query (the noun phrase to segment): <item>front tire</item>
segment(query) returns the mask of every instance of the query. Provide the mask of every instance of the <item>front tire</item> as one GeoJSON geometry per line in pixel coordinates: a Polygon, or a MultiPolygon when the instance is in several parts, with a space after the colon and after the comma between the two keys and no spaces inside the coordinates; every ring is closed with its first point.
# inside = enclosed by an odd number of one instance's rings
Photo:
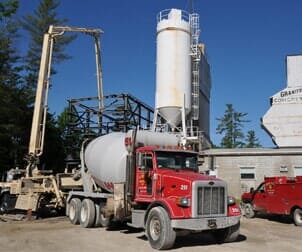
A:
{"type": "Polygon", "coordinates": [[[95,207],[94,202],[90,199],[87,198],[82,201],[82,202],[80,214],[80,223],[82,227],[87,228],[93,227],[95,223],[95,207]]]}
{"type": "Polygon", "coordinates": [[[152,248],[160,250],[167,249],[171,248],[174,244],[176,237],[176,233],[171,226],[171,221],[166,210],[164,208],[160,207],[154,207],[154,208],[150,210],[147,220],[146,225],[146,234],[148,238],[150,244],[152,248]]]}
{"type": "Polygon", "coordinates": [[[294,210],[293,215],[293,219],[296,226],[302,226],[302,209],[300,208],[298,208],[294,210]]]}

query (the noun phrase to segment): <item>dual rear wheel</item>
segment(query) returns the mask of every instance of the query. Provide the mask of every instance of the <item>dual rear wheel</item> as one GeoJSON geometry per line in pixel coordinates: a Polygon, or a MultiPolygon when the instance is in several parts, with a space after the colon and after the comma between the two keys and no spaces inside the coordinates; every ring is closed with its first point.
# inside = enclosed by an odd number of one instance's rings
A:
{"type": "Polygon", "coordinates": [[[79,224],[83,227],[86,228],[94,227],[98,227],[100,226],[105,227],[109,226],[110,222],[110,218],[105,217],[103,213],[102,212],[102,207],[104,207],[104,203],[94,203],[94,201],[88,198],[83,199],[82,201],[78,198],[72,198],[69,203],[68,210],[68,214],[70,222],[75,225],[79,224]]]}
{"type": "MultiPolygon", "coordinates": [[[[166,249],[171,248],[174,244],[176,237],[176,233],[171,226],[171,221],[169,217],[167,212],[161,207],[154,207],[150,212],[147,219],[146,228],[146,233],[149,240],[151,246],[155,249],[166,249]]],[[[69,203],[68,208],[68,214],[70,222],[75,225],[79,224],[86,228],[97,226],[107,227],[110,223],[110,218],[105,217],[102,213],[102,208],[104,207],[105,203],[96,204],[90,199],[86,198],[81,201],[79,198],[72,198],[69,203]]]]}

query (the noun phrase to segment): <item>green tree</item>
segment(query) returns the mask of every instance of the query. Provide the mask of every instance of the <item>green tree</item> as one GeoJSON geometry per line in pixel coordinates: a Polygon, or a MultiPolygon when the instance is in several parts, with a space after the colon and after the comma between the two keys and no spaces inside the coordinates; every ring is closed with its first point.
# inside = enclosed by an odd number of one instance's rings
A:
{"type": "MultiPolygon", "coordinates": [[[[38,6],[33,15],[28,15],[24,16],[20,23],[22,28],[29,32],[31,39],[28,52],[25,58],[25,66],[26,74],[25,78],[27,86],[31,90],[35,90],[36,85],[38,77],[44,34],[47,33],[50,25],[61,26],[65,24],[69,20],[58,18],[56,11],[60,4],[60,2],[55,0],[41,0],[38,6]]],[[[55,63],[59,63],[63,61],[72,58],[64,52],[67,45],[76,38],[76,35],[65,35],[57,37],[53,52],[52,61],[55,63]]],[[[51,74],[55,74],[57,72],[52,64],[51,74]]],[[[33,95],[32,98],[33,101],[33,95]]]]}
{"type": "Polygon", "coordinates": [[[234,109],[232,104],[226,104],[226,109],[224,113],[224,116],[220,118],[216,118],[219,122],[217,127],[216,129],[216,133],[224,135],[223,136],[221,140],[220,147],[225,148],[233,148],[244,147],[244,135],[243,131],[244,123],[250,122],[248,121],[250,120],[243,119],[246,117],[247,113],[238,112],[234,109]]]}
{"type": "Polygon", "coordinates": [[[24,151],[28,144],[28,140],[26,132],[29,123],[28,118],[29,112],[26,101],[26,96],[24,95],[21,75],[20,58],[14,44],[15,41],[18,37],[17,31],[18,32],[15,18],[18,7],[18,1],[16,0],[0,1],[0,98],[0,169],[0,173],[5,171],[17,165],[22,165],[24,151]]]}
{"type": "Polygon", "coordinates": [[[31,112],[28,108],[23,98],[24,96],[22,91],[11,87],[0,84],[0,152],[0,158],[1,168],[5,170],[18,165],[23,167],[23,158],[28,146],[29,139],[28,138],[28,130],[30,127],[30,120],[31,112]]]}
{"type": "Polygon", "coordinates": [[[60,128],[56,126],[56,120],[54,119],[54,115],[48,113],[47,117],[45,137],[45,146],[40,161],[40,169],[43,169],[52,170],[55,174],[59,172],[63,172],[65,167],[64,162],[65,157],[66,157],[62,140],[60,128]]]}
{"type": "Polygon", "coordinates": [[[17,0],[9,0],[5,1],[1,1],[0,4],[0,22],[7,18],[11,18],[11,16],[15,14],[17,10],[19,5],[19,1],[17,0]]]}
{"type": "Polygon", "coordinates": [[[73,108],[65,107],[64,111],[58,116],[57,121],[58,128],[60,129],[62,141],[63,141],[64,149],[66,157],[70,160],[79,160],[80,156],[80,153],[81,145],[84,139],[83,134],[79,128],[79,121],[78,119],[73,112],[73,108]]]}
{"type": "Polygon", "coordinates": [[[17,36],[16,22],[14,21],[14,17],[18,7],[18,1],[14,0],[7,0],[9,1],[0,2],[0,74],[0,84],[11,87],[16,88],[20,82],[20,77],[19,73],[21,69],[17,64],[20,57],[16,53],[17,50],[14,46],[14,41],[17,36]]]}
{"type": "Polygon", "coordinates": [[[246,141],[245,147],[250,148],[254,148],[261,147],[261,145],[258,138],[257,138],[254,130],[250,130],[247,132],[246,141]]]}
{"type": "Polygon", "coordinates": [[[69,118],[69,108],[67,107],[65,107],[63,111],[57,118],[57,126],[60,131],[61,138],[63,142],[64,150],[65,155],[71,154],[70,151],[71,146],[72,148],[72,144],[69,140],[68,135],[67,129],[68,131],[69,118]]]}

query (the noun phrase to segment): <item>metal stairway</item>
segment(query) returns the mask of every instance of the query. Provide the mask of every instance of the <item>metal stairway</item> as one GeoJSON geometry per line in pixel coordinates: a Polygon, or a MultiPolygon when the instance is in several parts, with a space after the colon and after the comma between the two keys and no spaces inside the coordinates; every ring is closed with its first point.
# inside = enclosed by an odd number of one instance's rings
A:
{"type": "Polygon", "coordinates": [[[200,28],[199,25],[199,15],[195,13],[191,13],[190,16],[191,38],[191,46],[192,68],[192,119],[194,120],[198,120],[199,118],[199,69],[200,55],[200,51],[198,47],[199,41],[200,28]]]}

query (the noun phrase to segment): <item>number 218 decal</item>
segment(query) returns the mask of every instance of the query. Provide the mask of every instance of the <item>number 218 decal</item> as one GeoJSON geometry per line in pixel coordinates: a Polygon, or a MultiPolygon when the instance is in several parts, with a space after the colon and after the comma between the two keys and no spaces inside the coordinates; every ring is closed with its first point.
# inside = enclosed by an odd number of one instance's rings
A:
{"type": "Polygon", "coordinates": [[[183,184],[181,185],[180,186],[180,190],[188,190],[188,185],[183,184]]]}

